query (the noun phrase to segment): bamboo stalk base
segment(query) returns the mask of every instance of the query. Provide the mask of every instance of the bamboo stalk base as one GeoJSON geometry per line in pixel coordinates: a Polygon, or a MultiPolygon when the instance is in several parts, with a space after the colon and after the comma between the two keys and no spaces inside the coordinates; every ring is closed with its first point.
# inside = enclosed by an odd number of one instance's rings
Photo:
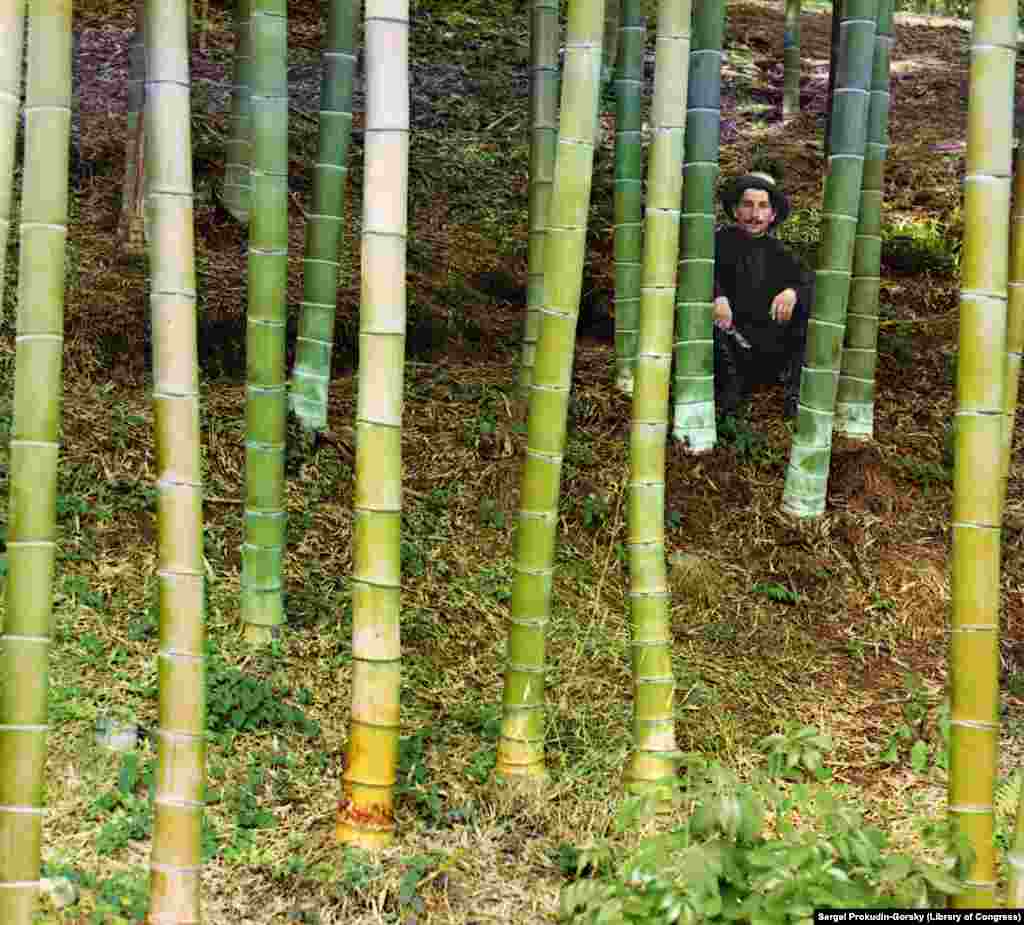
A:
{"type": "Polygon", "coordinates": [[[863,440],[873,440],[873,403],[837,402],[836,408],[835,427],[836,432],[852,439],[863,440]]]}
{"type": "Polygon", "coordinates": [[[276,627],[266,626],[258,624],[245,623],[243,637],[245,642],[254,646],[268,646],[279,634],[276,627]]]}
{"type": "Polygon", "coordinates": [[[394,826],[387,828],[372,828],[343,819],[339,816],[336,827],[336,839],[339,844],[358,848],[368,851],[378,851],[386,848],[394,843],[394,826]]]}
{"type": "Polygon", "coordinates": [[[517,784],[532,781],[547,781],[549,776],[545,765],[541,762],[530,764],[512,764],[502,761],[500,757],[494,769],[492,777],[511,784],[517,784]]]}
{"type": "Polygon", "coordinates": [[[632,370],[620,370],[616,376],[615,387],[624,394],[628,395],[632,395],[634,390],[634,376],[632,370]]]}
{"type": "Polygon", "coordinates": [[[677,763],[675,759],[644,752],[634,752],[629,761],[623,775],[623,789],[631,795],[643,795],[656,797],[656,813],[670,813],[679,805],[680,799],[678,789],[674,785],[677,774],[677,763]]]}
{"type": "Polygon", "coordinates": [[[717,434],[715,422],[714,402],[696,402],[688,404],[677,404],[674,409],[674,418],[672,436],[677,441],[686,444],[689,454],[703,454],[715,448],[717,441],[717,434]]]}

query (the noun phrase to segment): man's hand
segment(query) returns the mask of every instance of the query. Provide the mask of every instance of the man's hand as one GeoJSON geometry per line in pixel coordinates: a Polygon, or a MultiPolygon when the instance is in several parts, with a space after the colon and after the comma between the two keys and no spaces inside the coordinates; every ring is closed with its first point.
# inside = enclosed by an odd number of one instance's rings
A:
{"type": "Polygon", "coordinates": [[[715,326],[723,330],[729,330],[733,325],[733,319],[731,306],[727,297],[719,296],[714,303],[714,312],[713,317],[715,326]]]}
{"type": "Polygon", "coordinates": [[[770,315],[772,319],[778,323],[783,324],[787,323],[791,320],[793,312],[797,299],[797,293],[791,288],[787,288],[776,295],[772,303],[770,315]]]}

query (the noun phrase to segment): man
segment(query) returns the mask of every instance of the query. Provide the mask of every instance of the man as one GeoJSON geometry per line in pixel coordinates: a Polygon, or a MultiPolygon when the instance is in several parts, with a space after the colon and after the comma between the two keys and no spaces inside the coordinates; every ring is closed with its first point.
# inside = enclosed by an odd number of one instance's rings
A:
{"type": "Polygon", "coordinates": [[[721,415],[736,415],[756,385],[785,380],[783,415],[788,420],[796,416],[799,395],[800,377],[814,280],[802,264],[771,232],[789,215],[789,203],[769,173],[753,172],[731,182],[721,193],[722,204],[733,224],[716,232],[714,329],[716,407],[721,415]]]}

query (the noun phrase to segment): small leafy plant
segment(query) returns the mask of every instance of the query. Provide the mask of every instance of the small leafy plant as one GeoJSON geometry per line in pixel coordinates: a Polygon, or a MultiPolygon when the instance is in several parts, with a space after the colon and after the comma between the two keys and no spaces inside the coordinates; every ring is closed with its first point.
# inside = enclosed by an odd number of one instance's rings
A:
{"type": "MultiPolygon", "coordinates": [[[[575,854],[575,880],[563,887],[560,899],[560,921],[588,925],[668,925],[740,921],[770,923],[809,923],[815,909],[844,908],[929,907],[941,897],[961,891],[960,873],[970,861],[961,850],[957,872],[888,850],[884,832],[866,824],[860,813],[823,790],[813,791],[798,783],[791,798],[766,783],[741,783],[732,771],[714,764],[692,761],[684,798],[692,809],[682,825],[669,832],[645,837],[634,847],[622,847],[607,839],[575,854]],[[772,835],[765,824],[769,814],[773,821],[772,835]]],[[[653,800],[634,797],[624,803],[615,827],[620,831],[651,818],[655,809],[653,800]]],[[[562,850],[563,867],[574,858],[570,851],[562,850]]]]}
{"type": "Polygon", "coordinates": [[[759,748],[768,755],[767,772],[769,776],[792,780],[801,779],[806,772],[820,781],[826,780],[831,776],[828,768],[824,766],[823,759],[831,751],[833,744],[829,736],[820,732],[816,727],[807,725],[798,727],[794,723],[783,733],[776,733],[763,738],[759,748]]]}
{"type": "Polygon", "coordinates": [[[754,585],[752,589],[755,593],[763,595],[773,601],[792,605],[798,603],[800,599],[799,593],[776,582],[759,582],[754,585]]]}

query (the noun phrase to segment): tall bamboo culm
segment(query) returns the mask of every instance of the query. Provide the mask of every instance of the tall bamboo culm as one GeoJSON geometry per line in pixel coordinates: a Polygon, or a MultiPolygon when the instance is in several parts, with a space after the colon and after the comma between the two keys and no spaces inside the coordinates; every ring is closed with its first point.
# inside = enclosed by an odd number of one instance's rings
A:
{"type": "Polygon", "coordinates": [[[796,117],[800,112],[800,82],[801,60],[800,25],[801,13],[801,0],[786,0],[785,7],[784,39],[783,46],[783,64],[784,68],[782,112],[784,121],[796,117]]]}
{"type": "Polygon", "coordinates": [[[251,190],[250,169],[252,150],[252,114],[251,93],[252,65],[251,13],[254,0],[236,0],[234,14],[235,42],[229,136],[226,143],[225,174],[223,193],[223,204],[238,222],[248,225],[251,190]]]}
{"type": "Polygon", "coordinates": [[[283,563],[286,529],[284,505],[284,466],[287,408],[285,368],[285,341],[288,239],[288,129],[286,0],[257,0],[253,3],[251,33],[254,62],[251,95],[253,152],[251,190],[247,334],[246,469],[245,541],[242,549],[241,614],[248,642],[266,644],[285,620],[283,601],[283,563]]]}
{"type": "Polygon", "coordinates": [[[1002,464],[1001,469],[1002,492],[1004,503],[1011,462],[1016,412],[1018,404],[1019,384],[1024,348],[1024,145],[1018,143],[1014,164],[1008,281],[1007,326],[1002,464]]]}
{"type": "MultiPolygon", "coordinates": [[[[642,205],[643,197],[642,178],[641,105],[646,29],[646,22],[641,15],[641,0],[623,0],[615,89],[616,109],[615,178],[614,183],[615,329],[616,387],[629,395],[633,390],[639,320],[643,239],[642,205]]],[[[606,0],[614,4],[620,0],[606,0]]]]}
{"type": "Polygon", "coordinates": [[[724,0],[705,0],[694,7],[693,38],[690,52],[683,176],[682,238],[676,311],[674,413],[673,436],[686,444],[692,453],[711,450],[717,442],[714,399],[713,313],[715,238],[715,191],[719,170],[721,52],[724,22],[724,0]]]}
{"type": "Polygon", "coordinates": [[[146,72],[145,11],[146,0],[135,0],[135,29],[129,44],[129,69],[125,147],[126,151],[123,189],[118,234],[122,246],[127,253],[138,255],[144,253],[146,240],[145,184],[145,121],[144,116],[146,72]]]}
{"type": "Polygon", "coordinates": [[[28,66],[26,86],[24,166],[22,192],[13,418],[10,441],[6,613],[0,644],[0,867],[0,921],[8,925],[28,925],[34,918],[39,885],[47,730],[48,655],[51,638],[52,586],[55,558],[57,473],[62,363],[65,253],[67,233],[71,89],[72,6],[70,0],[30,0],[28,7],[28,66]]]}
{"type": "Polygon", "coordinates": [[[525,398],[529,396],[540,326],[540,311],[543,304],[544,258],[548,209],[553,181],[558,132],[559,69],[558,64],[559,32],[559,0],[534,0],[531,9],[531,140],[529,190],[529,225],[527,311],[525,319],[519,381],[520,394],[525,398]]]}
{"type": "Polygon", "coordinates": [[[327,395],[330,379],[339,272],[339,245],[342,233],[345,192],[348,180],[348,153],[352,127],[352,95],[356,61],[354,35],[358,5],[350,0],[330,0],[323,62],[318,155],[313,174],[312,208],[306,217],[306,236],[304,262],[304,287],[290,396],[291,407],[306,429],[325,430],[327,423],[327,395]]]}
{"type": "Polygon", "coordinates": [[[674,685],[664,533],[665,511],[665,462],[683,179],[682,170],[687,114],[687,86],[690,57],[691,0],[660,0],[658,7],[654,96],[651,108],[652,141],[649,160],[640,323],[630,445],[630,472],[628,521],[631,587],[630,595],[633,690],[634,750],[625,771],[626,789],[669,797],[678,757],[674,731],[674,685]]]}
{"type": "Polygon", "coordinates": [[[871,439],[873,435],[875,379],[879,314],[882,209],[884,190],[884,167],[889,138],[890,84],[890,65],[893,42],[892,30],[893,0],[879,0],[878,27],[876,35],[861,201],[855,245],[845,337],[836,401],[836,430],[850,438],[871,439]]]}
{"type": "MultiPolygon", "coordinates": [[[[606,0],[605,7],[605,24],[602,42],[601,84],[600,91],[602,98],[608,86],[612,81],[616,70],[622,13],[622,4],[617,0],[606,0]]],[[[596,124],[598,133],[594,142],[600,146],[600,119],[596,124]]]]}
{"type": "Polygon", "coordinates": [[[806,353],[802,371],[798,417],[787,471],[783,499],[783,510],[800,517],[817,517],[824,512],[830,459],[837,383],[841,359],[861,191],[876,28],[877,0],[845,0],[841,34],[822,222],[821,241],[818,254],[814,300],[808,326],[806,353]]]}
{"type": "Polygon", "coordinates": [[[157,569],[160,607],[158,756],[151,863],[150,922],[187,925],[200,922],[201,827],[204,803],[206,691],[202,491],[199,412],[190,122],[188,0],[146,0],[147,76],[145,117],[151,156],[147,188],[152,237],[150,252],[158,522],[157,569]]]}
{"type": "Polygon", "coordinates": [[[362,236],[362,269],[353,552],[353,645],[352,712],[337,829],[338,841],[367,848],[383,847],[394,838],[393,789],[396,780],[400,723],[400,605],[401,447],[406,311],[406,249],[409,137],[409,0],[367,0],[365,9],[366,117],[362,236]]]}
{"type": "Polygon", "coordinates": [[[540,334],[529,401],[527,451],[521,483],[520,510],[515,539],[515,563],[503,698],[503,714],[495,774],[504,777],[541,777],[545,776],[543,734],[545,635],[550,616],[561,466],[563,457],[590,198],[600,77],[603,0],[571,0],[569,6],[556,163],[545,248],[544,301],[540,334]]]}
{"type": "Polygon", "coordinates": [[[999,662],[998,639],[1004,426],[1005,363],[993,359],[1005,356],[1007,340],[1008,245],[1012,162],[1014,81],[1017,40],[1017,4],[1012,0],[980,0],[975,4],[969,74],[969,94],[964,195],[964,233],[961,266],[960,324],[957,367],[951,585],[952,591],[949,668],[950,724],[950,758],[948,794],[950,822],[969,839],[975,855],[965,891],[951,898],[953,908],[993,907],[996,878],[993,804],[999,733],[999,662]]]}
{"type": "Polygon", "coordinates": [[[0,315],[2,311],[5,287],[6,254],[12,214],[13,194],[13,172],[15,157],[17,122],[21,107],[21,86],[23,55],[23,40],[25,13],[25,0],[0,0],[0,315]]]}

